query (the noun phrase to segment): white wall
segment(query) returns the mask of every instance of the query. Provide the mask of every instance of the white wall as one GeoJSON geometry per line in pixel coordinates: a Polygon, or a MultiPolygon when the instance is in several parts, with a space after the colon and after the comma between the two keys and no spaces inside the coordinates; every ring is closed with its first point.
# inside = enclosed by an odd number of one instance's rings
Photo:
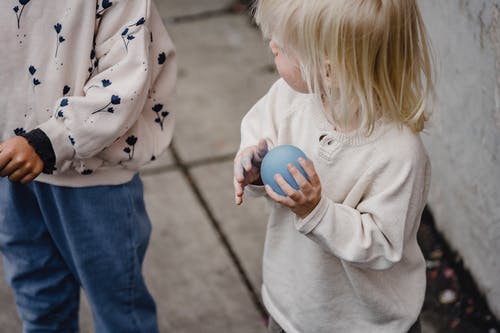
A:
{"type": "Polygon", "coordinates": [[[500,0],[418,0],[432,41],[437,62],[438,81],[437,86],[437,105],[427,133],[423,135],[433,163],[433,176],[429,203],[438,226],[454,249],[463,257],[466,267],[470,270],[481,290],[485,294],[494,313],[500,318],[500,0]]]}

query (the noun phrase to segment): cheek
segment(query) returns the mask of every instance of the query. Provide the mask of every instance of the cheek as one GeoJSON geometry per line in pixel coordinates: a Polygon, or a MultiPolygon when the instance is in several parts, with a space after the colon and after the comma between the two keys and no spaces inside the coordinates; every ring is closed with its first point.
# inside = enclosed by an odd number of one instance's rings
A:
{"type": "Polygon", "coordinates": [[[282,59],[275,59],[276,68],[280,76],[295,90],[301,93],[307,93],[308,91],[307,84],[303,79],[301,75],[300,70],[295,66],[285,61],[279,61],[282,59]]]}
{"type": "Polygon", "coordinates": [[[307,84],[302,77],[300,71],[296,70],[292,71],[287,72],[285,76],[282,76],[285,80],[292,88],[298,92],[303,93],[309,93],[308,89],[307,84]]]}

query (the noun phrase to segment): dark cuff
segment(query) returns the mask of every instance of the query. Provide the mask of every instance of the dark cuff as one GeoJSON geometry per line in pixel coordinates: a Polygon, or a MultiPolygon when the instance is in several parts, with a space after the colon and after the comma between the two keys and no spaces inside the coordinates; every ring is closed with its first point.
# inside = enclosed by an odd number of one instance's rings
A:
{"type": "Polygon", "coordinates": [[[50,140],[48,136],[40,129],[37,128],[29,132],[20,134],[20,136],[24,137],[34,149],[44,163],[44,168],[42,172],[46,174],[52,174],[55,169],[55,163],[56,159],[54,151],[50,140]]]}

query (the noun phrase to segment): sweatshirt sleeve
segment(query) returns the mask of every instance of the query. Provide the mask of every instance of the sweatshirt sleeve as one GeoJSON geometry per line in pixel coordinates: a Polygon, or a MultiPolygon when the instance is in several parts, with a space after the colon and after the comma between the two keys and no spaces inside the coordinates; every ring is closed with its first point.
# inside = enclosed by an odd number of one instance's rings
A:
{"type": "Polygon", "coordinates": [[[298,231],[302,233],[342,260],[359,266],[378,270],[387,269],[401,260],[404,246],[410,240],[416,241],[419,218],[426,200],[430,168],[425,155],[421,161],[416,158],[411,158],[406,161],[396,161],[381,164],[375,174],[370,175],[372,184],[368,194],[354,207],[335,202],[324,196],[314,210],[304,219],[296,218],[295,225],[298,231]]]}
{"type": "MultiPolygon", "coordinates": [[[[242,120],[241,127],[241,141],[239,151],[247,147],[257,145],[260,139],[266,139],[269,150],[277,145],[278,138],[279,120],[284,116],[280,113],[287,109],[285,99],[282,94],[288,90],[284,81],[281,79],[274,83],[270,89],[249,111],[242,120]]],[[[245,186],[245,194],[253,197],[266,196],[264,186],[252,185],[245,186]]]]}
{"type": "MultiPolygon", "coordinates": [[[[116,0],[110,3],[110,7],[98,11],[95,39],[95,56],[98,64],[97,68],[85,84],[83,96],[64,97],[59,100],[53,117],[39,127],[51,141],[56,159],[56,166],[74,158],[82,159],[95,156],[125,133],[138,119],[146,102],[151,84],[162,73],[154,73],[152,51],[151,19],[155,9],[151,1],[116,0]]],[[[165,48],[163,61],[167,61],[174,48],[168,39],[163,46],[165,48]]],[[[174,82],[167,77],[167,85],[173,85],[166,90],[172,91],[174,82]]]]}
{"type": "Polygon", "coordinates": [[[240,150],[241,150],[249,146],[257,145],[260,139],[264,138],[272,146],[274,145],[277,138],[277,124],[275,124],[275,118],[272,114],[272,104],[274,99],[273,95],[277,89],[277,82],[271,88],[269,92],[260,99],[248,112],[243,119],[240,127],[241,133],[240,150]]]}

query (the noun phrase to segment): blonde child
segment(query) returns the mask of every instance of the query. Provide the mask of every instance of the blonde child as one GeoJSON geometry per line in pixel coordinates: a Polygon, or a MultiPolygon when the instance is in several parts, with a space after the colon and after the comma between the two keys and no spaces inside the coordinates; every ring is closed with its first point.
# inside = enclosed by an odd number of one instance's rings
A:
{"type": "Polygon", "coordinates": [[[419,332],[419,316],[425,293],[425,263],[416,239],[421,214],[426,201],[430,177],[430,163],[418,133],[424,128],[429,101],[433,91],[429,50],[424,26],[415,0],[259,0],[256,6],[256,20],[267,37],[281,77],[243,119],[241,127],[241,148],[235,159],[234,184],[236,205],[242,203],[244,193],[267,196],[272,208],[268,224],[263,262],[263,301],[271,317],[269,332],[305,333],[358,332],[419,332]],[[282,144],[292,144],[301,148],[309,158],[298,160],[307,173],[309,181],[291,164],[287,167],[301,188],[295,190],[278,174],[274,178],[287,196],[280,196],[268,186],[263,187],[259,174],[261,161],[269,149],[282,144]]]}

